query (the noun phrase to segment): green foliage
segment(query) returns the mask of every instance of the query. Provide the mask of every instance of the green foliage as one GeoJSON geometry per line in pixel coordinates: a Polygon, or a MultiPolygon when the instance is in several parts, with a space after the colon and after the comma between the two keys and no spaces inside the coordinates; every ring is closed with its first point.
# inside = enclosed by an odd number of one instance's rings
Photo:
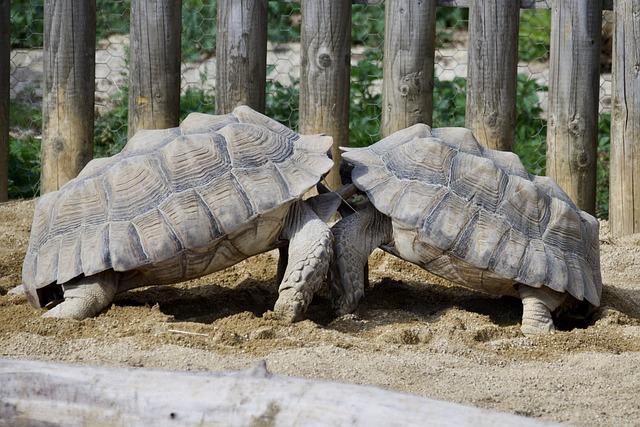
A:
{"type": "Polygon", "coordinates": [[[300,5],[295,3],[276,1],[270,1],[268,4],[268,39],[274,43],[284,43],[299,40],[300,36],[300,5]]]}
{"type": "Polygon", "coordinates": [[[451,81],[445,81],[435,78],[433,100],[433,127],[464,126],[466,103],[466,79],[458,77],[451,81]]]}
{"type": "Polygon", "coordinates": [[[181,97],[180,102],[180,122],[191,112],[197,112],[209,114],[214,114],[215,110],[215,99],[213,95],[199,88],[189,87],[181,97]]]}
{"type": "Polygon", "coordinates": [[[182,62],[190,62],[214,54],[216,45],[217,20],[216,16],[217,10],[217,4],[216,0],[183,0],[182,5],[182,35],[181,40],[182,62]]]}
{"type": "Polygon", "coordinates": [[[23,47],[27,48],[34,47],[41,47],[43,43],[43,4],[42,0],[38,1],[32,0],[12,0],[10,5],[11,41],[12,48],[16,48],[23,47]]]}
{"type": "Polygon", "coordinates": [[[277,81],[268,80],[266,88],[266,107],[265,109],[266,115],[278,121],[288,127],[294,129],[298,129],[299,113],[299,83],[296,79],[292,85],[286,86],[277,81]]]}
{"type": "Polygon", "coordinates": [[[130,22],[130,0],[96,0],[96,36],[97,40],[101,40],[113,34],[125,34],[129,32],[130,22]]]}
{"type": "Polygon", "coordinates": [[[551,26],[551,14],[549,10],[523,10],[520,15],[519,46],[519,59],[522,61],[546,61],[549,57],[550,34],[551,26]]]}
{"type": "Polygon", "coordinates": [[[540,105],[537,92],[546,91],[547,88],[528,78],[524,75],[518,75],[517,85],[516,108],[516,137],[514,147],[514,152],[519,155],[524,165],[530,173],[537,175],[544,175],[546,166],[546,137],[547,129],[546,120],[540,117],[543,111],[540,105]]]}
{"type": "Polygon", "coordinates": [[[604,219],[608,219],[609,213],[609,174],[610,168],[609,164],[610,160],[610,139],[611,117],[611,113],[602,113],[599,119],[597,156],[596,195],[596,216],[604,219]]]}
{"type": "Polygon", "coordinates": [[[11,100],[10,105],[10,117],[11,129],[9,141],[9,168],[8,173],[9,181],[8,192],[10,198],[29,198],[38,195],[40,174],[40,140],[37,136],[40,131],[42,116],[41,110],[30,103],[11,100]]]}
{"type": "Polygon", "coordinates": [[[383,43],[384,33],[384,7],[377,5],[353,5],[352,10],[352,43],[356,45],[364,45],[381,47],[383,43]]]}
{"type": "Polygon", "coordinates": [[[10,145],[9,162],[9,183],[8,190],[9,198],[30,198],[39,195],[40,167],[40,140],[32,136],[23,136],[18,138],[10,137],[9,140],[10,145]]]}
{"type": "Polygon", "coordinates": [[[364,58],[351,68],[351,82],[349,128],[350,146],[367,146],[380,139],[380,124],[382,97],[379,91],[374,91],[374,82],[378,82],[382,79],[381,56],[381,51],[377,49],[367,49],[364,54],[364,58]]]}
{"type": "Polygon", "coordinates": [[[124,86],[113,96],[113,108],[105,113],[96,115],[94,129],[94,157],[106,157],[119,153],[127,141],[128,117],[128,87],[124,86]]]}

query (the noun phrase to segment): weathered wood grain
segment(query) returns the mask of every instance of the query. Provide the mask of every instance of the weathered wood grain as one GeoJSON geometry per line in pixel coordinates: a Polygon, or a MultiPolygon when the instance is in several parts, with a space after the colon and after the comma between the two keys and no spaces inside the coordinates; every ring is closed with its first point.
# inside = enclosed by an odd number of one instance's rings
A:
{"type": "Polygon", "coordinates": [[[241,372],[195,373],[66,365],[41,362],[0,359],[0,426],[28,425],[55,426],[117,425],[136,426],[414,426],[422,425],[443,426],[539,426],[550,425],[536,420],[372,387],[282,376],[269,374],[263,361],[253,369],[241,372]]]}
{"type": "Polygon", "coordinates": [[[519,4],[511,0],[474,0],[471,4],[469,15],[468,81],[466,103],[466,126],[474,131],[475,136],[482,145],[494,149],[511,151],[515,135],[516,107],[516,85],[518,54],[519,4]]]}
{"type": "Polygon", "coordinates": [[[349,137],[350,61],[351,29],[351,0],[303,0],[301,4],[302,19],[301,42],[300,123],[300,132],[304,134],[325,133],[333,138],[332,158],[336,164],[325,180],[332,189],[340,187],[339,165],[340,161],[340,151],[338,147],[348,145],[349,137]]]}
{"type": "Polygon", "coordinates": [[[181,30],[181,1],[169,0],[132,0],[131,5],[130,32],[131,43],[130,52],[129,104],[128,134],[131,138],[139,129],[159,129],[177,126],[179,117],[180,84],[181,30]]]}
{"type": "Polygon", "coordinates": [[[267,42],[267,0],[218,0],[218,18],[216,56],[217,54],[216,95],[216,106],[218,114],[230,113],[236,106],[247,105],[260,112],[265,112],[266,64],[267,42]]]}
{"type": "Polygon", "coordinates": [[[10,74],[10,36],[9,32],[10,24],[10,0],[0,0],[0,202],[8,200],[8,166],[9,144],[9,96],[10,74]]]}
{"type": "Polygon", "coordinates": [[[417,2],[413,0],[387,0],[385,6],[385,34],[384,51],[383,102],[381,132],[384,136],[418,123],[432,124],[434,73],[435,29],[436,0],[426,0],[417,2]]]}
{"type": "MultiPolygon", "coordinates": [[[[525,9],[547,9],[551,8],[551,2],[554,0],[520,0],[520,8],[525,9]]],[[[473,0],[437,0],[438,6],[457,7],[469,7],[473,0]]],[[[372,5],[385,3],[383,0],[352,0],[352,4],[368,4],[372,5]]],[[[603,4],[603,9],[611,10],[613,7],[613,0],[602,0],[603,4]]],[[[288,2],[298,2],[301,0],[284,0],[288,2]]],[[[517,0],[512,1],[517,2],[517,0]]]]}
{"type": "Polygon", "coordinates": [[[95,74],[96,14],[95,0],[88,0],[80,2],[71,0],[44,0],[44,53],[43,124],[41,186],[41,193],[57,190],[62,185],[76,176],[92,156],[93,147],[95,74]]]}
{"type": "Polygon", "coordinates": [[[595,212],[596,174],[596,155],[598,123],[600,45],[601,36],[602,4],[601,0],[558,0],[553,4],[552,13],[548,119],[547,144],[547,174],[557,182],[580,208],[592,214],[595,212]]]}
{"type": "Polygon", "coordinates": [[[613,47],[613,88],[611,136],[610,175],[610,202],[609,209],[611,229],[614,235],[619,236],[640,232],[640,44],[638,38],[640,34],[640,0],[615,0],[615,25],[613,47]]]}

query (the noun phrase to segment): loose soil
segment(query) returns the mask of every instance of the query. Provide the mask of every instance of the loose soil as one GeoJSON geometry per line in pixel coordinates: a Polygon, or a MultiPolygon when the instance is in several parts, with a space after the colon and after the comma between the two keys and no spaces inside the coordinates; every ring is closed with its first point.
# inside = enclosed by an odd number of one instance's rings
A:
{"type": "Polygon", "coordinates": [[[557,321],[562,330],[546,336],[526,339],[519,331],[521,307],[517,299],[492,297],[445,282],[412,265],[377,250],[370,261],[371,285],[356,314],[333,318],[327,298],[317,297],[309,310],[307,320],[294,324],[281,323],[270,311],[278,295],[275,280],[276,253],[263,254],[218,273],[174,286],[148,287],[120,294],[111,308],[94,319],[71,321],[40,318],[41,311],[31,307],[23,296],[6,293],[20,282],[21,267],[28,240],[34,203],[30,200],[0,204],[0,357],[22,358],[117,366],[147,367],[180,370],[225,370],[249,368],[264,358],[270,371],[282,374],[366,384],[487,408],[578,425],[639,425],[640,413],[640,234],[620,239],[610,237],[606,221],[601,225],[601,250],[604,284],[603,305],[587,319],[566,317],[557,321]]]}

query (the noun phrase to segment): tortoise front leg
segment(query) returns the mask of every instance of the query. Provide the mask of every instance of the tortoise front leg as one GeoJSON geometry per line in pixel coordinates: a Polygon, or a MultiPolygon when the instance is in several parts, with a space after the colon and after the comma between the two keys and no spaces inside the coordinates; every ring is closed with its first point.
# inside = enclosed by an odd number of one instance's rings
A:
{"type": "Polygon", "coordinates": [[[117,273],[109,270],[68,283],[62,285],[63,289],[64,301],[54,307],[45,313],[42,317],[67,318],[81,320],[86,318],[95,316],[111,304],[117,291],[117,273]]]}
{"type": "Polygon", "coordinates": [[[524,285],[520,285],[518,289],[523,305],[523,310],[521,330],[525,336],[529,336],[543,334],[553,332],[555,328],[551,314],[554,310],[558,308],[565,298],[565,294],[554,291],[544,286],[540,288],[536,288],[524,285]]]}
{"type": "Polygon", "coordinates": [[[354,311],[364,294],[365,285],[368,279],[368,258],[375,248],[384,243],[390,243],[393,238],[392,222],[389,218],[376,210],[372,205],[368,203],[367,207],[344,218],[334,225],[331,230],[335,240],[334,249],[335,255],[334,264],[332,268],[332,281],[331,286],[333,303],[338,316],[354,311]]]}
{"type": "MultiPolygon", "coordinates": [[[[325,222],[321,220],[306,202],[299,202],[292,207],[282,233],[282,238],[289,240],[287,263],[282,275],[283,279],[279,287],[279,297],[275,305],[274,311],[281,317],[292,322],[301,320],[314,295],[321,287],[326,276],[333,253],[332,248],[333,241],[331,231],[325,222]]],[[[283,268],[285,263],[279,263],[279,273],[283,268]]]]}
{"type": "Polygon", "coordinates": [[[285,271],[288,264],[288,257],[289,245],[278,248],[279,254],[277,267],[276,280],[279,285],[284,278],[285,271]]]}

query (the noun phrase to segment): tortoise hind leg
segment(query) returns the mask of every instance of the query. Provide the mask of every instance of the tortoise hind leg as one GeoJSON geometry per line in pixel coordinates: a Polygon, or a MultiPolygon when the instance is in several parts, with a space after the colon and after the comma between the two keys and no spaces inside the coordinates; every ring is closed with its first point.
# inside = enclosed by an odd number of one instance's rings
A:
{"type": "Polygon", "coordinates": [[[80,320],[97,315],[111,304],[117,291],[117,274],[111,270],[86,277],[84,277],[76,281],[68,283],[62,285],[64,294],[64,301],[54,307],[44,314],[43,317],[66,318],[80,320]]]}
{"type": "Polygon", "coordinates": [[[544,286],[540,288],[536,288],[524,285],[520,285],[518,289],[523,305],[523,310],[521,330],[525,336],[529,336],[543,334],[553,332],[555,328],[551,314],[554,310],[558,308],[565,298],[565,294],[554,291],[544,286]]]}
{"type": "Polygon", "coordinates": [[[372,205],[368,203],[367,207],[344,218],[334,225],[331,230],[335,240],[335,258],[331,273],[332,277],[331,286],[333,305],[338,315],[349,313],[353,311],[364,294],[364,290],[368,280],[368,258],[374,249],[384,243],[389,243],[393,237],[392,222],[388,217],[378,212],[372,205]]]}
{"type": "Polygon", "coordinates": [[[289,240],[287,257],[282,257],[278,269],[278,275],[283,277],[279,287],[279,297],[275,305],[274,311],[279,316],[290,321],[296,321],[301,320],[315,293],[320,289],[326,276],[332,256],[332,234],[326,223],[319,218],[307,202],[298,202],[291,208],[281,237],[289,240]]]}

